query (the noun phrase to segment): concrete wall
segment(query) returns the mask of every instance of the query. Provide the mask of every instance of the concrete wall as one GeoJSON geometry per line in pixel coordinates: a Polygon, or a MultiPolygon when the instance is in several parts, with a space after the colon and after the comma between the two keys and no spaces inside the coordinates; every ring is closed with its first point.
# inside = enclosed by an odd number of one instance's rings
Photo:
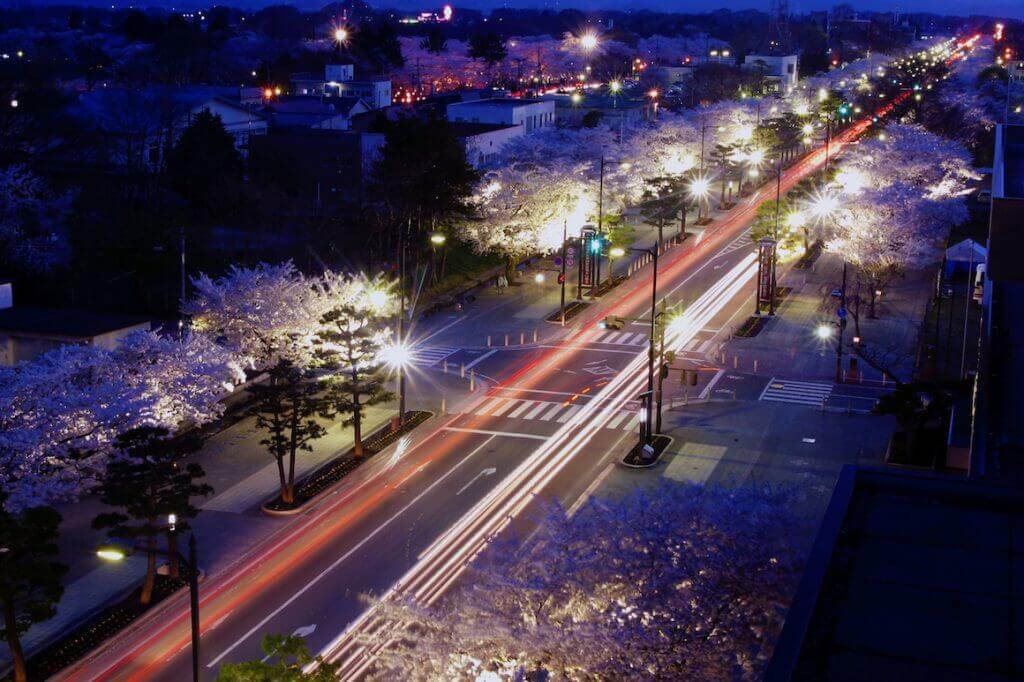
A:
{"type": "Polygon", "coordinates": [[[467,159],[471,164],[478,168],[491,159],[506,144],[511,140],[524,134],[525,130],[523,126],[514,126],[485,132],[463,138],[467,159]]]}
{"type": "Polygon", "coordinates": [[[449,104],[446,113],[449,121],[457,121],[524,126],[527,133],[537,129],[553,126],[555,122],[555,107],[552,101],[517,101],[484,99],[477,101],[461,102],[449,104]]]}

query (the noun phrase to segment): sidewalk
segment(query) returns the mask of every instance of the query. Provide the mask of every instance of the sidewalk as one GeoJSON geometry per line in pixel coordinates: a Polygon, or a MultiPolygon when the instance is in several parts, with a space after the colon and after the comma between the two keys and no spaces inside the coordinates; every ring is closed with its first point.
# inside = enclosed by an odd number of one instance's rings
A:
{"type": "MultiPolygon", "coordinates": [[[[830,295],[842,285],[842,260],[838,255],[825,253],[807,270],[791,269],[780,278],[778,287],[793,287],[779,307],[776,315],[757,336],[750,338],[727,338],[713,359],[727,368],[752,371],[759,373],[795,378],[835,379],[836,338],[821,339],[815,334],[818,326],[829,325],[834,331],[839,300],[830,295]]],[[[865,352],[878,359],[902,379],[909,379],[914,372],[918,342],[934,280],[934,270],[909,273],[886,290],[877,305],[877,319],[867,319],[867,306],[862,304],[860,334],[865,352]]],[[[730,334],[754,312],[752,295],[747,305],[740,309],[725,327],[724,334],[730,334]]],[[[850,348],[857,327],[849,315],[844,338],[843,369],[849,371],[850,348]]],[[[857,364],[865,380],[881,381],[882,374],[861,359],[857,364]]],[[[847,292],[854,290],[852,271],[848,270],[847,292]]]]}
{"type": "MultiPolygon", "coordinates": [[[[198,543],[200,565],[207,574],[215,573],[229,564],[270,533],[288,523],[289,518],[274,518],[259,512],[259,505],[279,489],[277,465],[259,441],[263,437],[252,417],[246,417],[210,437],[192,459],[202,465],[207,475],[203,480],[215,489],[214,495],[198,503],[202,510],[193,523],[198,543]]],[[[134,555],[118,563],[103,562],[95,556],[95,549],[106,540],[104,533],[92,530],[91,524],[96,515],[109,509],[94,496],[87,496],[76,502],[58,506],[63,518],[59,543],[61,560],[70,567],[65,579],[65,592],[54,617],[31,628],[22,638],[22,644],[29,655],[113,602],[122,598],[140,584],[145,572],[146,558],[134,555]]],[[[432,375],[428,377],[414,372],[408,383],[408,403],[412,408],[432,411],[439,416],[442,398],[450,403],[469,396],[467,382],[456,375],[432,375]]],[[[297,453],[296,479],[353,446],[352,429],[332,420],[326,436],[315,443],[313,451],[297,453]]],[[[397,408],[397,402],[368,407],[363,426],[363,435],[368,435],[388,422],[397,408]]],[[[0,675],[10,660],[6,644],[0,642],[0,675]]],[[[357,472],[376,460],[372,459],[357,472]]]]}

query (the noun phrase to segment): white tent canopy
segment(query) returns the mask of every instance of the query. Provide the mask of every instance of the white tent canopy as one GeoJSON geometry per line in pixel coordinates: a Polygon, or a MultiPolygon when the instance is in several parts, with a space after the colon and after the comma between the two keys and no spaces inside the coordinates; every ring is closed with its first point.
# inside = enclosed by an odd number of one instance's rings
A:
{"type": "Polygon", "coordinates": [[[987,256],[987,249],[977,242],[969,238],[947,248],[946,253],[946,258],[947,262],[982,263],[986,262],[987,256]]]}

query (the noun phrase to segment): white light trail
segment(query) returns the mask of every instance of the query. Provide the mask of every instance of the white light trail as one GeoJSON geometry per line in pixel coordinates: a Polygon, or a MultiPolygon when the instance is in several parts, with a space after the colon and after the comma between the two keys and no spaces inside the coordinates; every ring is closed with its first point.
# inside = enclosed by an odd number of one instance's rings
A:
{"type": "MultiPolygon", "coordinates": [[[[611,381],[499,484],[421,554],[418,562],[380,598],[391,599],[398,595],[408,596],[428,605],[439,598],[478,553],[540,494],[555,476],[582,451],[592,437],[628,402],[647,386],[647,349],[637,354],[611,381]]],[[[749,254],[707,290],[680,315],[681,321],[666,330],[665,348],[680,350],[734,298],[748,288],[756,273],[756,255],[749,254]]],[[[321,652],[326,661],[342,663],[341,679],[356,679],[372,665],[375,653],[390,642],[387,623],[376,617],[376,607],[370,607],[321,652]],[[360,641],[370,634],[375,634],[373,650],[369,649],[360,641]]]]}

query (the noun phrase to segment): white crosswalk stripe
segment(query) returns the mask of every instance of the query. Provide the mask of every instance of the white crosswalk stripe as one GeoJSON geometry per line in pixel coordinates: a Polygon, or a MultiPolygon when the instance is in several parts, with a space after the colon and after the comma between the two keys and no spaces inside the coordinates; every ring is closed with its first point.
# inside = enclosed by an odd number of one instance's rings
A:
{"type": "Polygon", "coordinates": [[[800,404],[818,407],[830,396],[834,387],[833,383],[795,381],[771,378],[761,395],[759,400],[800,404]]]}
{"type": "Polygon", "coordinates": [[[598,343],[612,345],[646,345],[648,338],[647,333],[642,332],[614,331],[598,330],[584,339],[584,342],[591,343],[598,343]]]}
{"type": "Polygon", "coordinates": [[[752,247],[753,242],[748,233],[745,234],[728,245],[717,254],[717,256],[724,256],[737,250],[752,247]]]}
{"type": "Polygon", "coordinates": [[[432,366],[439,363],[448,357],[462,349],[448,346],[425,346],[414,348],[411,352],[412,360],[412,364],[422,366],[432,366]]]}
{"type": "MultiPolygon", "coordinates": [[[[564,424],[582,409],[583,404],[500,397],[491,397],[470,405],[465,413],[480,416],[485,416],[548,422],[564,424]]],[[[631,430],[636,428],[637,418],[634,410],[626,411],[619,410],[611,414],[609,419],[605,425],[606,429],[631,430]]],[[[602,418],[610,415],[603,413],[602,418]]]]}

